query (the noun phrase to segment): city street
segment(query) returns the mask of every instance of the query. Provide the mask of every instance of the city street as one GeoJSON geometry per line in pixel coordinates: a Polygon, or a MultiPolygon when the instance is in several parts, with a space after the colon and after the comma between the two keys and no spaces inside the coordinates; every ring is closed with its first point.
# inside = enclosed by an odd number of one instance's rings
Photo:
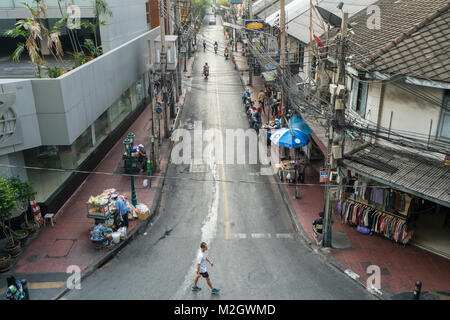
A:
{"type": "MultiPolygon", "coordinates": [[[[293,227],[287,208],[273,177],[259,175],[260,166],[252,164],[225,164],[211,155],[203,164],[170,164],[167,174],[157,218],[146,232],[133,241],[110,261],[81,283],[81,289],[69,292],[61,299],[186,299],[190,300],[217,299],[274,299],[375,299],[372,295],[344,274],[321,261],[317,255],[303,245],[293,227]],[[207,241],[209,248],[207,253],[214,266],[207,265],[213,286],[222,290],[220,295],[211,295],[204,279],[199,280],[200,292],[192,292],[191,288],[196,269],[195,260],[201,241],[207,241]]],[[[217,25],[207,25],[208,15],[197,39],[198,46],[192,78],[183,78],[183,85],[189,92],[185,103],[179,128],[193,132],[196,121],[201,121],[203,130],[217,129],[225,136],[225,129],[248,129],[248,123],[241,101],[243,90],[238,74],[230,59],[226,61],[223,55],[225,40],[221,19],[217,17],[217,25]],[[206,81],[202,76],[202,67],[206,61],[210,66],[210,77],[206,81]],[[219,52],[215,56],[213,48],[214,41],[219,41],[219,52]],[[207,50],[203,53],[202,42],[203,37],[208,42],[207,50]]]]}

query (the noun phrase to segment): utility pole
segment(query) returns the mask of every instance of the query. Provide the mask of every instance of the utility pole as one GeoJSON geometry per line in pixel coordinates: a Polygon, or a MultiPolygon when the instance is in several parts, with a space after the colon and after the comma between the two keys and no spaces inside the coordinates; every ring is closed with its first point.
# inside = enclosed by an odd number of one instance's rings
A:
{"type": "Polygon", "coordinates": [[[323,232],[323,247],[331,247],[332,231],[332,201],[336,200],[338,187],[337,180],[339,173],[339,169],[342,165],[344,151],[345,119],[345,106],[344,97],[346,89],[345,82],[345,66],[347,29],[348,13],[342,12],[342,19],[341,32],[338,38],[338,60],[337,83],[333,85],[334,94],[332,96],[334,119],[330,121],[329,144],[331,151],[328,155],[328,169],[329,175],[326,190],[326,197],[323,232]]]}
{"type": "MultiPolygon", "coordinates": [[[[249,42],[248,46],[250,50],[249,51],[249,57],[248,61],[250,62],[249,67],[249,86],[252,86],[253,74],[253,70],[254,60],[253,55],[251,51],[253,48],[253,33],[252,31],[248,31],[249,38],[249,42]]],[[[251,20],[253,18],[252,1],[253,0],[248,0],[248,6],[249,20],[251,20]]]]}
{"type": "Polygon", "coordinates": [[[176,23],[175,29],[177,32],[178,40],[177,51],[177,71],[176,69],[177,75],[177,88],[176,93],[177,91],[176,100],[178,101],[182,91],[181,66],[180,68],[180,53],[182,41],[181,37],[182,35],[180,12],[180,3],[179,5],[180,0],[175,0],[175,25],[176,23]]]}
{"type": "Polygon", "coordinates": [[[169,138],[168,112],[167,111],[167,97],[166,74],[166,59],[165,36],[165,12],[167,12],[167,16],[169,16],[169,11],[165,10],[166,0],[160,0],[160,27],[161,49],[160,55],[161,69],[161,85],[163,93],[163,106],[164,128],[164,138],[169,138]]]}
{"type": "Polygon", "coordinates": [[[286,76],[286,45],[285,22],[285,0],[281,0],[280,3],[280,58],[281,76],[282,80],[281,93],[281,101],[282,113],[283,115],[282,120],[283,124],[285,124],[286,105],[285,88],[286,82],[285,84],[286,76]]]}
{"type": "Polygon", "coordinates": [[[159,145],[156,141],[156,134],[155,130],[156,126],[155,122],[157,121],[155,111],[156,100],[156,96],[154,90],[154,76],[152,63],[151,48],[151,43],[149,39],[148,43],[149,61],[150,70],[149,71],[149,85],[148,92],[150,96],[150,107],[152,111],[152,116],[151,120],[152,122],[150,138],[151,144],[150,156],[152,167],[152,172],[154,173],[158,172],[156,168],[159,168],[159,145]]]}

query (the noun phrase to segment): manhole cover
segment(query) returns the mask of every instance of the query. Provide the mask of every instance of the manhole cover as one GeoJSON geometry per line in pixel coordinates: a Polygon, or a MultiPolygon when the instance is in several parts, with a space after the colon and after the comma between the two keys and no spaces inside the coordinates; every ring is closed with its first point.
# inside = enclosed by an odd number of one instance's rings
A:
{"type": "Polygon", "coordinates": [[[71,239],[57,239],[52,246],[48,252],[46,257],[49,258],[61,258],[66,257],[69,253],[73,245],[75,240],[71,239]]]}

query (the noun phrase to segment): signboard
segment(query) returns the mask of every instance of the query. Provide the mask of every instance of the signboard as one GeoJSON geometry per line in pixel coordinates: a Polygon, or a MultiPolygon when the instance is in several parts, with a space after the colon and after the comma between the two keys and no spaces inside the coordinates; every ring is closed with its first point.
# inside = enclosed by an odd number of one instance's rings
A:
{"type": "Polygon", "coordinates": [[[245,29],[250,30],[258,31],[259,30],[263,30],[264,28],[264,20],[246,20],[245,23],[245,29]]]}
{"type": "Polygon", "coordinates": [[[186,53],[186,47],[181,47],[180,50],[181,53],[186,53]]]}
{"type": "Polygon", "coordinates": [[[230,3],[233,4],[241,4],[244,2],[241,0],[230,0],[230,3]]]}
{"type": "Polygon", "coordinates": [[[163,110],[162,109],[160,106],[157,106],[155,110],[155,111],[158,115],[162,113],[163,110]]]}
{"type": "Polygon", "coordinates": [[[328,180],[329,173],[328,168],[322,168],[320,171],[320,183],[327,182],[328,180]]]}

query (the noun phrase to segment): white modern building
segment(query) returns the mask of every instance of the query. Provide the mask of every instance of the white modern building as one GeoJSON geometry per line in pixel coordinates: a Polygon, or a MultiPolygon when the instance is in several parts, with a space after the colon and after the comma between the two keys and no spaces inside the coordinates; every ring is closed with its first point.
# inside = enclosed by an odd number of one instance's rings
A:
{"type": "MultiPolygon", "coordinates": [[[[146,0],[106,0],[107,3],[112,13],[111,17],[107,15],[100,19],[105,21],[105,25],[100,26],[100,36],[104,52],[111,50],[144,33],[149,30],[149,24],[146,15],[146,0]]],[[[56,0],[43,0],[48,8],[47,13],[49,26],[53,26],[55,22],[62,18],[62,13],[67,13],[69,9],[71,17],[83,19],[94,19],[94,0],[64,0],[60,1],[56,0]],[[79,8],[79,16],[76,10],[70,11],[70,4],[72,3],[79,8]]],[[[27,8],[22,4],[25,3],[33,7],[33,0],[0,0],[0,34],[7,30],[12,28],[17,20],[25,18],[29,15],[27,8]]]]}
{"type": "MultiPolygon", "coordinates": [[[[31,182],[37,192],[36,201],[50,203],[57,208],[64,199],[55,200],[63,189],[67,195],[73,185],[77,186],[80,181],[73,170],[91,170],[99,160],[143,110],[147,104],[149,81],[148,76],[149,66],[149,44],[154,47],[154,41],[160,34],[159,27],[149,31],[144,0],[107,0],[114,15],[106,18],[107,24],[101,31],[102,43],[106,53],[57,78],[0,79],[0,174],[14,175],[31,182]],[[45,170],[47,168],[60,170],[45,170]]],[[[5,27],[5,22],[22,17],[24,8],[20,5],[20,1],[0,0],[0,23],[5,27]]],[[[80,6],[85,17],[89,17],[92,13],[91,0],[73,1],[80,6]]],[[[45,1],[49,8],[49,17],[57,17],[60,13],[56,0],[45,1]]]]}

